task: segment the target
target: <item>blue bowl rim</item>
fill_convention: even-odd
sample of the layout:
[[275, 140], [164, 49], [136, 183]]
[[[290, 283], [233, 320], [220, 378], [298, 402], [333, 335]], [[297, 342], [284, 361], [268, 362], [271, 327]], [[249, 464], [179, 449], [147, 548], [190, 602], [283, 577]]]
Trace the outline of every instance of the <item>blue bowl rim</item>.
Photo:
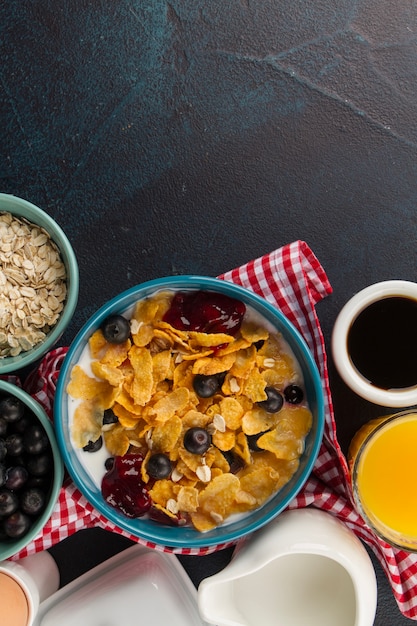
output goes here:
[[[0, 360], [0, 374], [6, 374], [28, 366], [43, 356], [60, 338], [71, 320], [77, 305], [79, 290], [79, 271], [75, 253], [71, 244], [66, 234], [55, 220], [41, 208], [22, 198], [10, 194], [0, 193], [0, 212], [9, 212], [17, 216], [22, 216], [37, 225], [36, 216], [40, 217], [45, 225], [39, 224], [48, 231], [52, 239], [59, 249], [67, 270], [67, 297], [64, 308], [56, 324], [48, 334], [43, 342], [30, 350], [21, 353], [15, 357], [5, 357]], [[19, 212], [19, 208], [33, 212], [33, 218], [25, 217]], [[14, 206], [2, 207], [2, 200]]]
[[[54, 407], [54, 416], [57, 440], [67, 469], [74, 482], [89, 502], [109, 520], [119, 527], [137, 537], [150, 543], [174, 549], [178, 548], [205, 549], [220, 545], [232, 543], [260, 528], [281, 513], [301, 490], [312, 470], [319, 452], [324, 432], [324, 393], [321, 379], [317, 366], [303, 337], [281, 311], [270, 303], [250, 290], [230, 282], [215, 278], [195, 275], [180, 275], [155, 279], [138, 284], [115, 296], [99, 308], [82, 327], [74, 339], [62, 364], [57, 384]], [[65, 401], [66, 393], [64, 386], [68, 383], [71, 367], [76, 363], [85, 344], [85, 339], [93, 333], [110, 313], [117, 312], [121, 313], [132, 306], [132, 295], [139, 301], [156, 290], [175, 289], [199, 289], [223, 293], [241, 300], [257, 309], [269, 319], [278, 320], [285, 337], [299, 360], [301, 356], [307, 364], [317, 404], [316, 415], [316, 434], [307, 459], [301, 472], [294, 475], [287, 484], [294, 482], [290, 491], [273, 509], [263, 516], [258, 512], [265, 510], [268, 503], [246, 515], [243, 523], [233, 522], [204, 533], [185, 527], [176, 528], [146, 521], [141, 518], [134, 520], [127, 518], [105, 503], [99, 491], [88, 488], [74, 467], [66, 427], [62, 418], [61, 404]], [[150, 525], [150, 531], [147, 530], [146, 525]], [[285, 486], [278, 493], [282, 494]], [[273, 502], [275, 495], [269, 502]]]
[[9, 393], [17, 397], [24, 402], [27, 407], [35, 414], [44, 428], [51, 444], [54, 466], [54, 475], [53, 482], [47, 506], [34, 523], [28, 533], [23, 537], [14, 541], [6, 542], [0, 542], [0, 559], [5, 560], [16, 554], [37, 537], [51, 516], [54, 508], [58, 499], [64, 476], [64, 464], [62, 459], [52, 423], [45, 412], [42, 406], [31, 396], [21, 388], [5, 380], [0, 379], [0, 394]]

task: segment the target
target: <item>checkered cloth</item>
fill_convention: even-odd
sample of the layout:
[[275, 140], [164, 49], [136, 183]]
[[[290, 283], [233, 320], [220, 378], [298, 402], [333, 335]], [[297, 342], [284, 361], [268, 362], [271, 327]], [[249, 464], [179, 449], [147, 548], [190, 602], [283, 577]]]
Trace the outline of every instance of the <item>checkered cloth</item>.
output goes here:
[[[361, 539], [368, 544], [377, 556], [389, 579], [400, 610], [407, 617], [417, 620], [417, 555], [395, 549], [378, 539], [366, 525], [355, 509], [352, 498], [347, 462], [338, 444], [330, 390], [324, 341], [314, 306], [332, 291], [327, 276], [314, 254], [305, 242], [297, 241], [224, 274], [220, 278], [241, 285], [254, 291], [279, 309], [303, 335], [315, 359], [321, 375], [325, 401], [325, 429], [323, 441], [312, 473], [301, 491], [288, 507], [293, 509], [312, 505], [328, 512], [339, 518]], [[174, 549], [155, 545], [130, 535], [110, 522], [89, 504], [73, 483], [67, 480], [61, 490], [57, 504], [50, 519], [39, 536], [13, 558], [17, 559], [47, 548], [64, 539], [76, 531], [90, 527], [98, 527], [119, 533], [152, 548], [184, 554], [207, 554], [212, 551], [225, 548], [226, 544], [204, 549]], [[52, 418], [53, 400], [59, 370], [67, 348], [58, 348], [46, 355], [39, 367], [27, 379], [23, 387], [43, 405], [48, 415]], [[20, 381], [14, 377], [8, 377], [18, 385]]]

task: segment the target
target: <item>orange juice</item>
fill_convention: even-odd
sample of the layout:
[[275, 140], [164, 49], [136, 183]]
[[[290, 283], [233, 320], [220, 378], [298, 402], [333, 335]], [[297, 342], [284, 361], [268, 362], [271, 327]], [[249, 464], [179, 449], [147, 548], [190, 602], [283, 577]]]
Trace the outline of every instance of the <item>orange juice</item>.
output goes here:
[[394, 545], [410, 550], [417, 550], [417, 412], [408, 411], [378, 421], [365, 439], [353, 460], [352, 486], [356, 502], [360, 511], [367, 522], [381, 538]]

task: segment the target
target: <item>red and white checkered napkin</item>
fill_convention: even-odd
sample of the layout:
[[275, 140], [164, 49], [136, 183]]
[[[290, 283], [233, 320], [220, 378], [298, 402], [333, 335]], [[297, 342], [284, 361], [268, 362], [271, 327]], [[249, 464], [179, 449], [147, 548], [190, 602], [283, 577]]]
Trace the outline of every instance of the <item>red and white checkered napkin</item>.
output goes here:
[[[224, 274], [220, 278], [251, 289], [279, 308], [303, 335], [317, 363], [323, 383], [326, 419], [324, 437], [313, 472], [299, 494], [290, 505], [290, 509], [312, 505], [333, 514], [341, 520], [374, 550], [389, 578], [396, 599], [402, 613], [409, 618], [417, 619], [417, 555], [398, 550], [379, 540], [366, 525], [356, 511], [352, 502], [347, 463], [338, 444], [329, 384], [324, 341], [314, 306], [332, 291], [327, 276], [314, 254], [305, 242], [297, 241]], [[174, 549], [158, 546], [131, 536], [106, 519], [86, 501], [84, 497], [71, 482], [66, 482], [60, 493], [59, 500], [51, 518], [39, 536], [14, 558], [18, 558], [47, 548], [81, 529], [98, 526], [121, 534], [155, 549], [185, 554], [207, 554], [212, 551], [224, 548], [225, 544], [211, 548], [194, 550]], [[55, 386], [60, 366], [67, 349], [59, 348], [46, 355], [38, 370], [26, 380], [25, 389], [37, 399], [51, 416]]]

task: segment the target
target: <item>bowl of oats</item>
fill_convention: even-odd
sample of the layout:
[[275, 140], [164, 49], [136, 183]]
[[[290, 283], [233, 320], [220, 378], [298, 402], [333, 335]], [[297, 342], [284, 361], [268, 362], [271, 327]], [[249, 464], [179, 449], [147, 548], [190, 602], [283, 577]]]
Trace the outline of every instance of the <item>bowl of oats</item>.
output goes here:
[[232, 543], [262, 526], [279, 514], [301, 489], [313, 468], [321, 443], [324, 424], [324, 405], [321, 379], [313, 358], [301, 335], [280, 311], [251, 291], [222, 280], [197, 276], [173, 276], [140, 284], [119, 295], [99, 309], [75, 337], [62, 366], [56, 390], [54, 413], [58, 442], [69, 473], [83, 494], [104, 516], [119, 527], [149, 543], [169, 547], [179, 552], [192, 549], [198, 553]]
[[25, 200], [9, 194], [0, 194], [0, 374], [9, 373], [30, 365], [45, 354], [58, 341], [71, 319], [77, 303], [79, 284], [78, 267], [74, 252], [68, 239], [58, 224], [45, 212], [36, 206]]

